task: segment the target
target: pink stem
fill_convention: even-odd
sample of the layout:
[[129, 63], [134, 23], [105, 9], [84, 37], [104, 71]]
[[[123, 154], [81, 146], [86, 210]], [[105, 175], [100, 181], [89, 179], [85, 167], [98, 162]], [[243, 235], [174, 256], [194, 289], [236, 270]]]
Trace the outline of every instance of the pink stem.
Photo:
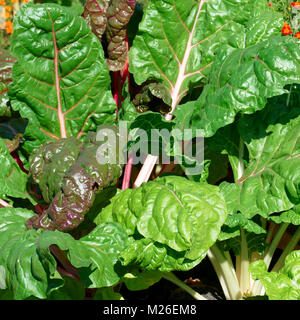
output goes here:
[[[134, 183], [133, 187], [135, 188], [140, 186], [143, 182], [147, 182], [148, 181], [151, 174], [156, 163], [157, 163], [158, 157], [159, 156], [154, 156], [150, 154], [148, 154], [142, 167]], [[165, 119], [168, 121], [172, 120], [173, 116], [173, 115], [169, 113], [165, 115]]]
[[121, 72], [117, 71], [113, 73], [113, 97], [117, 106], [118, 109], [119, 107], [119, 77], [120, 73]]
[[5, 207], [12, 207], [10, 204], [5, 201], [1, 199], [0, 200], [0, 206]]
[[15, 160], [18, 164], [22, 171], [26, 173], [27, 174], [30, 172], [24, 168], [23, 163], [20, 158], [17, 151], [16, 150], [12, 152], [11, 155]]
[[130, 184], [131, 173], [132, 169], [133, 155], [132, 151], [129, 155], [128, 161], [126, 165], [123, 179], [122, 186], [122, 190], [129, 188]]
[[80, 280], [78, 273], [78, 271], [69, 261], [64, 251], [60, 250], [57, 246], [53, 245], [51, 245], [50, 248], [50, 250], [55, 257], [57, 258], [64, 268], [67, 273], [71, 274], [74, 279]]

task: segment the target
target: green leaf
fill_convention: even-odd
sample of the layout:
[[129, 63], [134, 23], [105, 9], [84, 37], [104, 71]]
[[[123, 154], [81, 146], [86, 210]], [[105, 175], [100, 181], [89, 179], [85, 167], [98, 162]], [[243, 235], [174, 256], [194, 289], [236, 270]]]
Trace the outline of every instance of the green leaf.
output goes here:
[[204, 83], [208, 75], [218, 49], [228, 43], [235, 47], [242, 47], [244, 42], [243, 26], [254, 12], [254, 7], [257, 13], [267, 7], [267, 3], [260, 1], [219, 1], [169, 0], [153, 0], [147, 6], [137, 34], [129, 53], [130, 62], [129, 69], [138, 85], [150, 79], [154, 79], [164, 84], [172, 100], [172, 111], [173, 111], [187, 91]]
[[219, 186], [226, 200], [228, 211], [232, 214], [239, 211], [249, 219], [255, 215], [259, 214], [266, 218], [272, 213], [284, 211], [291, 209], [300, 202], [299, 192], [300, 180], [299, 170], [300, 160], [299, 128], [300, 124], [300, 118], [299, 99], [292, 99], [290, 104], [287, 107], [287, 96], [282, 96], [278, 98], [271, 99], [266, 107], [261, 111], [255, 114], [242, 117], [238, 125], [238, 130], [249, 152], [249, 163], [244, 172], [243, 176], [234, 184], [224, 182]]
[[[193, 182], [178, 176], [166, 176], [144, 184], [140, 187], [135, 189], [128, 189], [118, 194], [111, 200], [111, 204], [102, 211], [95, 220], [95, 224], [107, 221], [115, 221], [120, 223], [126, 230], [128, 234], [133, 236], [132, 248], [121, 254], [126, 261], [135, 260], [137, 254], [142, 255], [146, 260], [145, 244], [148, 252], [157, 251], [162, 255], [161, 262], [165, 259], [164, 263], [170, 269], [170, 265], [175, 263], [177, 268], [186, 259], [192, 261], [204, 259], [207, 251], [216, 240], [227, 214], [225, 203], [219, 191], [218, 187], [202, 183]], [[178, 258], [176, 262], [174, 258], [177, 254]], [[158, 262], [155, 266], [160, 267]]]
[[45, 299], [49, 293], [64, 284], [59, 275], [53, 276], [56, 265], [55, 260], [51, 263], [43, 264], [40, 259], [40, 255], [37, 250], [36, 242], [41, 233], [34, 230], [27, 230], [25, 224], [26, 220], [32, 216], [33, 212], [29, 210], [18, 208], [0, 208], [0, 265], [5, 268], [6, 278], [6, 285], [9, 290], [13, 292], [14, 299], [25, 299], [33, 296], [41, 299]]
[[10, 87], [9, 94], [13, 109], [18, 110], [23, 118], [29, 119], [29, 123], [26, 129], [24, 137], [26, 141], [24, 147], [29, 153], [35, 148], [49, 140], [74, 136], [79, 138], [90, 130], [95, 130], [98, 124], [114, 122], [116, 106], [112, 97], [110, 86], [110, 78], [101, 44], [89, 28], [82, 17], [75, 16], [66, 8], [53, 4], [46, 4], [36, 5], [30, 3], [21, 7], [14, 19], [14, 31], [11, 41], [11, 51], [18, 60], [13, 67], [13, 83]]
[[66, 250], [71, 264], [79, 269], [79, 274], [83, 284], [91, 288], [115, 285], [120, 279], [116, 265], [120, 251], [126, 247], [127, 235], [120, 225], [116, 223], [107, 223], [98, 226], [91, 232], [77, 241], [69, 234], [56, 231], [26, 230], [25, 222], [34, 214], [30, 210], [15, 208], [0, 208], [0, 263], [5, 269], [7, 289], [13, 292], [15, 299], [25, 299], [32, 296], [42, 299], [51, 298], [58, 299], [74, 298], [75, 292], [73, 293], [71, 287], [77, 287], [77, 294], [82, 295], [82, 286], [69, 279], [62, 279], [56, 271], [56, 261], [50, 251], [49, 246], [56, 245], [62, 250]]
[[250, 114], [255, 112], [264, 108], [268, 98], [288, 92], [284, 88], [285, 85], [300, 82], [300, 58], [297, 53], [300, 48], [299, 42], [292, 38], [288, 37], [273, 37], [269, 39], [247, 48], [237, 49], [228, 46], [221, 50], [217, 56], [210, 75], [210, 80], [196, 104], [197, 111], [193, 115], [191, 121], [193, 126], [199, 130], [199, 134], [203, 136], [212, 136], [219, 128], [224, 126], [233, 122], [237, 113]]
[[272, 215], [268, 218], [278, 224], [285, 223], [291, 223], [294, 225], [300, 225], [300, 212], [296, 210], [292, 209], [281, 213], [278, 215], [277, 214], [273, 215]]
[[[134, 121], [130, 125], [130, 136], [129, 149], [137, 151], [138, 150], [144, 150], [148, 153], [154, 155], [158, 156], [163, 154], [166, 156], [169, 152], [174, 142], [171, 132], [174, 125], [172, 121], [168, 121], [159, 113], [148, 111], [137, 116]], [[147, 150], [143, 149], [147, 145]]]
[[137, 265], [143, 270], [149, 271], [154, 270], [158, 270], [164, 272], [168, 272], [176, 270], [181, 271], [187, 271], [191, 269], [200, 263], [203, 258], [202, 256], [195, 260], [189, 259], [185, 257], [186, 251], [180, 252], [176, 251], [167, 246], [154, 241], [150, 239], [146, 238], [135, 240], [134, 238], [130, 238], [129, 244], [121, 253], [119, 258], [123, 265], [127, 266], [132, 264]]
[[74, 267], [79, 268], [79, 276], [87, 288], [97, 288], [115, 285], [119, 281], [120, 277], [115, 269], [115, 266], [118, 260], [119, 253], [126, 247], [127, 235], [121, 226], [116, 223], [106, 223], [98, 226], [87, 235], [76, 241], [71, 235], [57, 231], [45, 231], [38, 240], [38, 250], [42, 260], [45, 261], [51, 259], [49, 247], [51, 245], [56, 245], [62, 250], [67, 252], [68, 259]]
[[26, 199], [30, 200], [34, 205], [35, 203], [28, 193], [26, 187], [28, 177], [20, 168], [16, 161], [11, 156], [3, 139], [0, 138], [0, 164], [1, 168], [0, 173], [0, 197], [9, 201], [9, 197], [19, 198]]
[[114, 292], [114, 288], [112, 287], [109, 287], [105, 288], [99, 288], [93, 298], [93, 300], [124, 300], [124, 299], [120, 293]]
[[83, 300], [85, 296], [85, 289], [82, 283], [78, 280], [66, 276], [62, 276], [62, 277], [64, 281], [64, 285], [51, 293], [47, 299], [50, 300]]
[[11, 109], [9, 103], [8, 93], [8, 89], [7, 85], [2, 82], [0, 82], [0, 117], [10, 117], [11, 115]]
[[264, 261], [260, 260], [253, 262], [250, 266], [250, 272], [252, 277], [261, 281], [263, 285], [270, 300], [300, 300], [300, 272], [299, 268], [300, 262], [300, 251], [298, 250], [290, 253], [286, 258], [284, 267], [278, 272], [268, 272], [266, 265]]
[[132, 291], [144, 290], [147, 289], [154, 284], [158, 282], [162, 278], [162, 274], [160, 272], [156, 271], [140, 271], [138, 268], [134, 267], [134, 268], [125, 274], [122, 278], [127, 288]]

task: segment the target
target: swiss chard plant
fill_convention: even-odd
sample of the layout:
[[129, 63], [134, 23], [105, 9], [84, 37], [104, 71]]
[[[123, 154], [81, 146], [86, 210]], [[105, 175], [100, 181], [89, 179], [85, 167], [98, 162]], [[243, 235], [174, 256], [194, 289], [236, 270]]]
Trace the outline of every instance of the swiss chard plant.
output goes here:
[[205, 258], [212, 266], [225, 299], [300, 299], [299, 255], [300, 217], [300, 39], [297, 22], [299, 17], [300, 5], [288, 2], [284, 6], [263, 0], [148, 0], [87, 0], [81, 11], [51, 3], [37, 4], [29, 3], [21, 7], [13, 21], [13, 31], [9, 51], [0, 51], [0, 299], [123, 299], [124, 287], [128, 291], [144, 290], [166, 278], [198, 300], [206, 300], [207, 296], [180, 279], [181, 273], [196, 270]]

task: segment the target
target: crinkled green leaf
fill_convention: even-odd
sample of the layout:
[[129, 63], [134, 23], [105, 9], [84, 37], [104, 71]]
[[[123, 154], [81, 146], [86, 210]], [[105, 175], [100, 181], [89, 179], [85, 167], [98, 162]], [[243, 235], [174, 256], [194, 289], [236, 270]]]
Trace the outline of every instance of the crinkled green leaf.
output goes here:
[[287, 107], [286, 102], [286, 97], [283, 96], [279, 99], [271, 99], [265, 109], [253, 115], [245, 116], [239, 121], [238, 128], [241, 137], [246, 145], [249, 152], [249, 163], [244, 172], [243, 176], [234, 184], [223, 182], [220, 186], [222, 192], [226, 200], [228, 210], [231, 214], [235, 212], [239, 211], [249, 219], [256, 214], [266, 217], [275, 212], [287, 211], [292, 208], [300, 202], [300, 173], [298, 169], [300, 165], [300, 146], [299, 142], [300, 130], [300, 118], [299, 99], [294, 100]]
[[249, 114], [264, 108], [268, 98], [285, 93], [284, 86], [288, 84], [300, 82], [300, 55], [298, 54], [300, 47], [299, 42], [292, 38], [288, 37], [273, 37], [256, 45], [241, 49], [235, 49], [229, 46], [221, 51], [216, 58], [210, 77], [210, 83], [205, 88], [200, 98], [196, 103], [197, 110], [193, 115], [191, 122], [199, 131], [204, 136], [212, 136], [219, 128], [224, 126], [233, 122], [237, 113]]
[[96, 288], [104, 286], [111, 286], [119, 281], [119, 276], [115, 268], [118, 258], [120, 252], [125, 248], [128, 236], [121, 226], [116, 223], [108, 223], [97, 226], [92, 232], [78, 240], [76, 240], [69, 234], [57, 231], [26, 230], [25, 223], [34, 213], [26, 209], [12, 208], [0, 208], [0, 265], [4, 266], [6, 275], [6, 287], [13, 292], [15, 299], [24, 299], [33, 296], [41, 299], [45, 299], [49, 297], [53, 299], [61, 298], [66, 299], [66, 295], [74, 298], [74, 294], [70, 292], [70, 285], [78, 287], [77, 285], [61, 278], [56, 271], [56, 261], [50, 251], [49, 246], [56, 245], [62, 250], [67, 251], [69, 260], [75, 267], [79, 268], [79, 274], [83, 282], [87, 287]]
[[[190, 263], [204, 258], [208, 249], [216, 240], [227, 214], [225, 203], [217, 187], [203, 183], [197, 183], [178, 176], [166, 176], [144, 184], [140, 187], [135, 189], [128, 189], [120, 193], [111, 199], [111, 204], [102, 211], [95, 219], [95, 224], [107, 221], [115, 221], [120, 223], [126, 230], [128, 234], [133, 236], [132, 248], [127, 248], [126, 253], [122, 253], [124, 262], [138, 260], [144, 267], [149, 263], [158, 268], [167, 269], [177, 268], [186, 261]], [[147, 254], [152, 251], [157, 252], [158, 261], [148, 261]]]
[[[75, 228], [83, 221], [85, 216], [93, 204], [96, 194], [108, 187], [115, 185], [122, 172], [122, 164], [119, 164], [119, 158], [111, 159], [109, 154], [99, 154], [99, 149], [102, 145], [104, 141], [97, 141], [97, 135], [93, 132], [89, 132], [86, 137], [86, 141], [81, 143], [73, 137], [59, 141], [50, 142], [43, 145], [36, 149], [31, 160], [30, 172], [35, 180], [41, 188], [46, 201], [52, 200], [47, 210], [45, 210], [41, 216], [37, 215], [31, 218], [27, 223], [28, 228], [42, 228], [50, 230], [54, 229], [67, 231]], [[117, 134], [116, 127], [111, 128]]]
[[26, 188], [28, 177], [20, 168], [16, 161], [11, 156], [4, 140], [0, 138], [0, 164], [1, 168], [0, 173], [0, 198], [9, 200], [9, 197], [28, 199], [33, 203], [35, 203], [31, 197], [28, 193]]
[[34, 213], [30, 210], [18, 208], [10, 208], [0, 208], [0, 265], [4, 266], [6, 274], [6, 284], [8, 289], [13, 292], [14, 299], [25, 299], [33, 296], [44, 300], [51, 291], [63, 285], [63, 282], [59, 276], [53, 277], [56, 265], [55, 260], [51, 263], [43, 264], [40, 259], [40, 256], [37, 250], [36, 242], [41, 233], [35, 230], [27, 230], [25, 224], [26, 220], [30, 218]]
[[123, 265], [137, 265], [143, 270], [151, 271], [152, 270], [158, 270], [164, 272], [169, 272], [174, 270], [183, 271], [187, 271], [191, 269], [201, 262], [200, 261], [204, 258], [202, 256], [195, 260], [189, 259], [185, 257], [186, 252], [179, 252], [174, 250], [167, 246], [147, 238], [139, 239], [134, 241], [134, 238], [130, 238], [129, 246], [128, 244], [125, 249], [120, 254], [120, 259]]
[[[232, 228], [231, 232], [227, 233], [223, 231], [221, 232], [222, 236], [218, 237], [220, 238], [218, 244], [222, 249], [223, 251], [227, 251], [232, 250], [235, 256], [241, 256], [241, 237], [239, 236], [240, 232], [240, 228]], [[259, 253], [260, 255], [264, 255], [267, 244], [265, 241], [266, 236], [262, 232], [261, 234], [257, 234], [250, 232], [246, 232], [246, 237], [248, 252], [248, 256], [250, 260], [250, 258], [252, 253]]]
[[261, 281], [270, 300], [300, 300], [300, 251], [298, 250], [290, 253], [286, 258], [284, 267], [278, 272], [268, 272], [266, 265], [264, 261], [260, 260], [253, 262], [250, 266], [250, 272], [252, 277], [257, 280]]
[[222, 46], [229, 43], [232, 47], [244, 47], [244, 26], [252, 15], [256, 16], [268, 7], [265, 1], [239, 1], [233, 0], [224, 2], [220, 0], [216, 1], [172, 0], [152, 0], [147, 7], [130, 51], [130, 71], [133, 75], [137, 84], [141, 84], [150, 79], [154, 79], [164, 84], [172, 100], [173, 109], [190, 89], [205, 83], [217, 51]]
[[294, 225], [300, 225], [300, 212], [292, 209], [281, 213], [278, 216], [277, 214], [273, 215], [272, 215], [268, 218], [278, 224], [285, 223], [291, 223]]
[[90, 130], [95, 130], [98, 124], [114, 123], [116, 106], [111, 93], [109, 72], [106, 64], [102, 47], [98, 40], [89, 28], [82, 17], [74, 16], [68, 8], [53, 4], [46, 4], [36, 5], [29, 3], [21, 7], [14, 19], [14, 31], [11, 41], [11, 53], [17, 57], [18, 62], [14, 64], [12, 72], [13, 76], [13, 83], [10, 87], [9, 94], [13, 109], [18, 110], [23, 118], [30, 119], [24, 135], [26, 140], [24, 146], [28, 153], [35, 148], [49, 140], [74, 136], [79, 138]]
[[44, 231], [38, 242], [38, 250], [42, 260], [48, 261], [50, 253], [49, 248], [50, 245], [56, 245], [62, 250], [67, 252], [68, 259], [74, 267], [79, 268], [79, 275], [84, 284], [90, 288], [95, 288], [111, 286], [117, 283], [120, 278], [114, 267], [118, 260], [119, 253], [125, 248], [128, 236], [121, 226], [116, 223], [105, 223], [98, 226], [87, 235], [76, 241], [71, 235], [57, 231]]

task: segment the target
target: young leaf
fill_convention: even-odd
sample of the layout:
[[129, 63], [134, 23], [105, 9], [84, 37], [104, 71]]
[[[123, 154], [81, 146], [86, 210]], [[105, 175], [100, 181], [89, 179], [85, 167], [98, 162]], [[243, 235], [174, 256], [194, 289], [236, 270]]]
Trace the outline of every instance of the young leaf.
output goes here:
[[300, 260], [300, 251], [298, 250], [290, 253], [286, 258], [284, 267], [278, 272], [268, 272], [267, 269], [266, 264], [261, 260], [256, 261], [251, 264], [250, 267], [251, 276], [255, 279], [261, 281], [263, 285], [270, 300], [300, 300], [300, 272], [299, 268]]
[[185, 257], [186, 253], [185, 251], [181, 252], [174, 250], [167, 246], [160, 243], [147, 238], [139, 239], [137, 236], [137, 240], [131, 237], [129, 243], [126, 247], [120, 254], [120, 260], [124, 266], [131, 265], [137, 265], [143, 270], [149, 271], [154, 270], [158, 270], [164, 272], [168, 272], [176, 270], [179, 271], [187, 271], [199, 264], [204, 257], [202, 256], [194, 260]]
[[124, 67], [128, 54], [128, 49], [126, 41], [127, 33], [126, 27], [134, 11], [136, 0], [111, 0], [110, 5], [107, 12], [107, 23], [106, 36], [108, 43], [108, 49], [107, 47], [109, 58], [107, 59], [107, 63], [111, 71], [116, 71], [120, 70]]
[[[106, 188], [116, 184], [117, 180], [122, 175], [122, 168], [117, 154], [115, 159], [111, 159], [109, 154], [103, 154], [99, 153], [100, 146], [104, 143], [101, 141], [97, 141], [97, 135], [93, 132], [89, 132], [86, 137], [86, 141], [81, 143], [73, 137], [59, 141], [51, 142], [41, 146], [34, 153], [31, 163], [30, 171], [34, 179], [40, 185], [44, 197], [47, 202], [52, 201], [48, 209], [44, 211], [41, 216], [37, 215], [31, 218], [27, 223], [28, 228], [42, 228], [50, 230], [56, 229], [65, 231], [73, 229], [81, 223], [92, 205], [94, 201], [96, 194]], [[117, 130], [113, 126], [112, 129]]]
[[[146, 255], [144, 246], [146, 242], [150, 250], [158, 250], [162, 256], [160, 265], [166, 258], [165, 265], [173, 263], [174, 255], [178, 255], [177, 264], [183, 263], [185, 259], [191, 261], [204, 259], [208, 249], [216, 240], [227, 214], [224, 201], [217, 187], [202, 183], [193, 182], [178, 176], [166, 176], [147, 183], [136, 189], [128, 189], [120, 193], [111, 199], [111, 204], [107, 207], [96, 217], [95, 222], [115, 221], [121, 223], [129, 235], [133, 235], [132, 249], [126, 249], [126, 254], [121, 253], [123, 257], [130, 255], [130, 260], [138, 259], [138, 255]], [[173, 257], [165, 257], [169, 253]]]
[[23, 148], [29, 153], [35, 148], [49, 140], [65, 138], [72, 136], [79, 138], [89, 130], [95, 130], [97, 125], [104, 123], [113, 123], [115, 117], [114, 113], [116, 108], [110, 89], [110, 79], [101, 44], [89, 28], [82, 17], [75, 16], [66, 8], [50, 3], [38, 5], [30, 3], [21, 7], [14, 19], [14, 31], [11, 41], [11, 50], [13, 55], [17, 57], [18, 61], [13, 67], [13, 83], [10, 87], [9, 94], [13, 109], [19, 111], [22, 117], [30, 119], [24, 135], [26, 140]]
[[107, 23], [107, 12], [110, 1], [111, 0], [86, 0], [86, 2], [84, 8], [83, 16], [93, 32], [97, 37], [101, 42], [102, 35], [103, 35], [106, 29]]

